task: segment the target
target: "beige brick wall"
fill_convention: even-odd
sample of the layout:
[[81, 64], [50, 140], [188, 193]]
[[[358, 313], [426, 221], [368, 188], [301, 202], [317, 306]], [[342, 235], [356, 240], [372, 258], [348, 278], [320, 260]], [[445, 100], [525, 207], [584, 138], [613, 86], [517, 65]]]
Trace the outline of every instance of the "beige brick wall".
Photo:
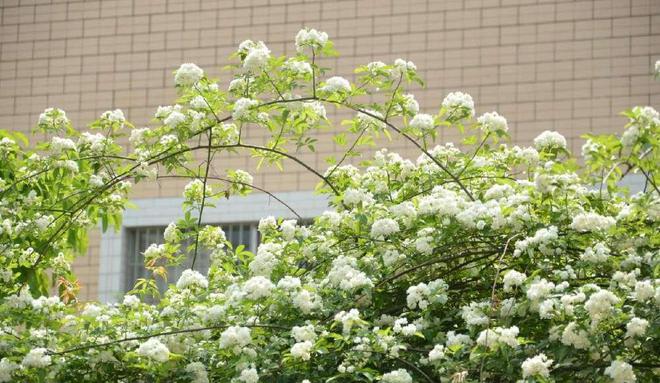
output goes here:
[[[64, 0], [0, 0], [0, 129], [30, 130], [42, 110], [49, 106], [63, 107], [79, 128], [109, 108], [122, 108], [137, 126], [146, 125], [157, 105], [171, 103], [175, 98], [171, 72], [182, 62], [195, 62], [226, 85], [228, 75], [220, 69], [228, 63], [227, 56], [246, 38], [265, 41], [275, 54], [293, 54], [293, 36], [303, 25], [325, 30], [334, 40], [341, 57], [325, 61], [337, 74], [349, 77], [354, 67], [376, 59], [387, 61], [400, 57], [415, 61], [429, 87], [414, 90], [424, 110], [435, 111], [447, 91], [467, 90], [475, 99], [479, 113], [496, 109], [508, 118], [514, 143], [527, 143], [542, 130], [555, 129], [566, 135], [573, 150], [579, 150], [581, 134], [588, 132], [619, 132], [624, 120], [616, 114], [623, 109], [638, 104], [659, 105], [660, 83], [650, 79], [652, 64], [660, 57], [660, 0], [398, 0], [344, 0], [338, 1], [288, 0], [139, 0], [68, 1]], [[316, 180], [292, 164], [283, 175], [270, 169], [257, 175], [256, 182], [275, 190], [309, 189]], [[93, 234], [91, 256], [77, 260], [76, 267], [84, 283], [84, 297], [94, 297], [96, 289], [98, 234]], [[141, 185], [134, 196], [178, 196], [183, 183]], [[320, 136], [319, 154], [304, 157], [322, 169], [324, 156], [338, 151], [325, 134]], [[222, 165], [252, 168], [254, 164], [246, 157], [220, 158]], [[397, 141], [388, 146], [414, 154], [404, 143]], [[442, 140], [456, 140], [455, 135], [443, 133]]]

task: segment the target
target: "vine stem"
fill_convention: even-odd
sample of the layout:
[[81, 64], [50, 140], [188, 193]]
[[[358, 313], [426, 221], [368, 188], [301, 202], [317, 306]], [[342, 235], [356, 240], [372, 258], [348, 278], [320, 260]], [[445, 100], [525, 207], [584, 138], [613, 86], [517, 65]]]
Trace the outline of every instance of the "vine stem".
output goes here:
[[[506, 253], [508, 249], [510, 242], [515, 238], [521, 235], [521, 233], [517, 233], [509, 238], [506, 243], [504, 249], [502, 253], [496, 262], [496, 274], [491, 288], [490, 309], [489, 316], [492, 315], [493, 308], [497, 282], [499, 277], [500, 271], [499, 264]], [[485, 360], [485, 358], [481, 360], [480, 369], [479, 376], [480, 374], [480, 381], [483, 381], [483, 371]], [[490, 330], [490, 321], [489, 319], [486, 331]], [[486, 341], [487, 343], [488, 332], [486, 332]]]
[[210, 131], [206, 134], [208, 134], [208, 144], [206, 164], [204, 177], [203, 179], [202, 198], [197, 225], [197, 229], [195, 241], [195, 250], [191, 265], [191, 269], [195, 270], [194, 268], [198, 254], [199, 244], [199, 239], [201, 227], [201, 222], [202, 222], [206, 199], [206, 192], [209, 175], [209, 171], [211, 166], [212, 154], [212, 132]]
[[[156, 337], [203, 331], [219, 329], [225, 329], [231, 326], [230, 324], [223, 324], [221, 325], [175, 330], [126, 338], [116, 340], [102, 343], [90, 344], [75, 347], [58, 352], [52, 351], [47, 352], [50, 355], [62, 355], [74, 352], [105, 347], [132, 341], [136, 341], [148, 339]], [[261, 328], [274, 329], [286, 331], [290, 330], [290, 327], [282, 326], [274, 324], [243, 324], [242, 327], [255, 328]]]
[[[221, 177], [213, 176], [208, 176], [208, 179], [216, 180], [228, 183], [242, 185], [257, 190], [266, 194], [281, 204], [294, 214], [298, 219], [302, 219], [302, 216], [294, 209], [288, 204], [271, 192], [266, 189], [259, 187], [255, 185], [242, 182], [238, 181], [235, 181]], [[158, 176], [159, 179], [170, 178], [192, 178], [187, 176], [167, 175]], [[210, 197], [214, 197], [222, 193], [216, 193], [209, 196]]]

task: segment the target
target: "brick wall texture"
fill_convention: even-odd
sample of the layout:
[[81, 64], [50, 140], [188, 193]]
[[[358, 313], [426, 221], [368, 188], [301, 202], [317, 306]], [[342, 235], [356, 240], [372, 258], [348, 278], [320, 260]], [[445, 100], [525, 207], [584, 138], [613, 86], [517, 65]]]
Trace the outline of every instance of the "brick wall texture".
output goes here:
[[[332, 74], [350, 77], [354, 67], [376, 60], [391, 61], [401, 56], [416, 63], [428, 87], [413, 90], [424, 111], [436, 111], [445, 94], [454, 90], [466, 91], [474, 97], [478, 113], [496, 110], [508, 118], [513, 143], [528, 143], [543, 129], [557, 130], [566, 136], [574, 152], [581, 146], [580, 135], [589, 132], [620, 132], [624, 121], [617, 113], [634, 105], [659, 105], [660, 83], [650, 78], [653, 63], [660, 58], [660, 0], [343, 0], [339, 1], [321, 0], [100, 0], [0, 0], [0, 129], [30, 131], [42, 109], [52, 105], [65, 109], [76, 126], [83, 127], [106, 109], [121, 108], [136, 126], [146, 126], [158, 105], [171, 104], [176, 96], [171, 72], [182, 62], [194, 62], [227, 85], [228, 73], [220, 68], [229, 63], [228, 56], [243, 39], [263, 40], [275, 54], [294, 54], [293, 37], [303, 25], [327, 31], [341, 55], [323, 63], [334, 68]], [[316, 180], [300, 169], [290, 164], [284, 174], [272, 169], [259, 172], [255, 182], [275, 191], [310, 189]], [[142, 185], [134, 192], [136, 197], [173, 196], [181, 193], [181, 183], [161, 184]], [[86, 290], [94, 297], [94, 279], [98, 272], [98, 257], [84, 257], [76, 265], [82, 280], [88, 279]], [[318, 168], [323, 168], [323, 157], [338, 150], [329, 139], [330, 132], [321, 136], [317, 153], [302, 157]], [[223, 166], [253, 168], [247, 156], [222, 158]], [[387, 145], [416, 157], [406, 144], [396, 141]], [[452, 133], [442, 133], [442, 141], [456, 141]], [[95, 234], [91, 245], [99, 247]]]

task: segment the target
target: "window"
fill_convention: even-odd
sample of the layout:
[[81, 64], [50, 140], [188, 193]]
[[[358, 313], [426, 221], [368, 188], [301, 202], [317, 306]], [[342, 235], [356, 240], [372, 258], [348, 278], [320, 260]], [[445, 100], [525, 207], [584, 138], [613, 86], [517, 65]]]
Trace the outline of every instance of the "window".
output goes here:
[[[136, 279], [150, 277], [150, 273], [144, 266], [144, 257], [143, 253], [152, 243], [159, 244], [163, 243], [165, 226], [158, 226], [154, 227], [140, 227], [127, 229], [124, 276], [124, 292], [133, 289]], [[257, 228], [257, 223], [236, 223], [220, 225], [224, 231], [227, 239], [231, 242], [233, 246], [244, 245], [248, 251], [256, 252], [259, 239]], [[195, 269], [206, 275], [210, 264], [209, 252], [200, 248], [196, 262]], [[177, 281], [183, 270], [190, 268], [191, 259], [187, 259], [180, 266], [168, 268], [168, 281], [172, 283]], [[165, 282], [158, 280], [159, 289], [163, 293], [167, 287]]]

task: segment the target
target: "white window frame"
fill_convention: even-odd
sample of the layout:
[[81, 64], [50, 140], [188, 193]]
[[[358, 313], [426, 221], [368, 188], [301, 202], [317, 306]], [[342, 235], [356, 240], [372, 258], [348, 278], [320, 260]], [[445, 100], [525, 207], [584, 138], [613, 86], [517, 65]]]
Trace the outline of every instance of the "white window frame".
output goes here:
[[[124, 264], [128, 229], [142, 227], [166, 226], [171, 222], [183, 217], [182, 204], [183, 198], [146, 198], [131, 200], [138, 207], [134, 209], [128, 209], [124, 212], [121, 229], [116, 232], [111, 228], [106, 232], [101, 234], [98, 288], [98, 301], [111, 303], [119, 301], [124, 292]], [[265, 193], [256, 193], [242, 197], [238, 196], [214, 201], [215, 207], [205, 209], [202, 224], [230, 224], [244, 222], [257, 222], [262, 218], [270, 215], [288, 219], [297, 218], [289, 209]], [[328, 210], [328, 201], [326, 197], [312, 192], [303, 191], [299, 192], [291, 192], [273, 193], [280, 199], [291, 206], [300, 215], [303, 220], [309, 220]]]

